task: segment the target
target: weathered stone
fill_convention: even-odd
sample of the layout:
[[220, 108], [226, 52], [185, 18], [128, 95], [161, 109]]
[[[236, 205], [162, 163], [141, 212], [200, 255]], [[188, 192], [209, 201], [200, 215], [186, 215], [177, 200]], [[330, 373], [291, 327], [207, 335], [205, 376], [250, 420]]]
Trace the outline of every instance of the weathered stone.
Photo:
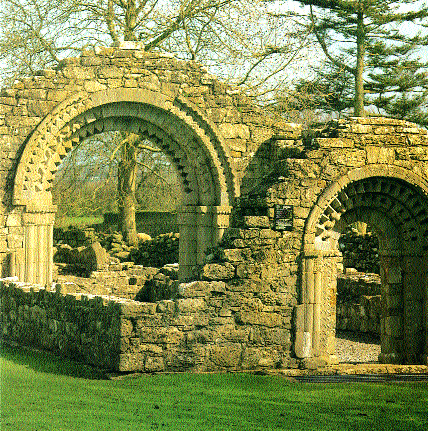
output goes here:
[[202, 271], [202, 277], [209, 280], [227, 280], [232, 279], [235, 275], [235, 267], [231, 264], [227, 262], [221, 264], [207, 264], [203, 266]]
[[252, 228], [269, 228], [270, 226], [270, 222], [268, 217], [266, 216], [244, 216], [244, 223], [245, 227]]
[[149, 372], [161, 372], [165, 370], [165, 367], [163, 358], [159, 357], [154, 357], [148, 356], [145, 362], [144, 369]]
[[[257, 107], [238, 89], [217, 81], [194, 62], [183, 62], [161, 54], [142, 52], [140, 44], [86, 51], [78, 59], [64, 59], [56, 70], [41, 72], [2, 91], [0, 102], [0, 188], [2, 209], [0, 219], [0, 264], [2, 272], [39, 286], [22, 287], [14, 297], [21, 308], [7, 300], [5, 333], [41, 346], [104, 363], [107, 367], [155, 371], [164, 369], [239, 369], [288, 365], [293, 346], [299, 357], [332, 359], [336, 318], [336, 269], [340, 263], [336, 243], [344, 226], [365, 220], [382, 234], [377, 255], [381, 262], [384, 359], [410, 360], [423, 351], [424, 322], [420, 318], [426, 308], [423, 282], [427, 268], [422, 258], [428, 245], [426, 227], [428, 185], [425, 179], [428, 174], [427, 132], [406, 121], [377, 118], [354, 118], [335, 121], [309, 132]], [[61, 160], [79, 141], [111, 127], [112, 123], [125, 131], [137, 131], [155, 140], [175, 164], [184, 187], [184, 207], [180, 214], [180, 254], [177, 236], [175, 262], [180, 261], [179, 275], [170, 269], [131, 275], [121, 262], [108, 265], [95, 250], [79, 250], [91, 277], [66, 286], [67, 295], [51, 294], [40, 286], [50, 286], [55, 269], [51, 261], [50, 245], [55, 208], [52, 204], [51, 183]], [[367, 293], [350, 313], [358, 317], [361, 329], [371, 331], [380, 301]], [[146, 281], [155, 283], [150, 303], [107, 299], [120, 294], [131, 300], [147, 288]], [[276, 225], [275, 211], [292, 206], [294, 215], [288, 226]], [[34, 319], [43, 331], [23, 331], [17, 323]], [[114, 251], [125, 260], [130, 250], [116, 237]], [[223, 352], [238, 345], [242, 352], [229, 361]], [[73, 341], [59, 342], [57, 335], [64, 326]], [[200, 277], [210, 281], [196, 281], [176, 286], [176, 282]], [[246, 356], [250, 342], [261, 346]], [[298, 305], [295, 321], [291, 322], [290, 309]], [[347, 312], [339, 302], [337, 315]], [[219, 347], [210, 360], [210, 347]], [[105, 277], [107, 267], [117, 275]], [[234, 225], [245, 229], [229, 228], [229, 217]], [[94, 239], [85, 236], [85, 246]], [[203, 258], [207, 249], [211, 259]], [[66, 248], [57, 247], [65, 256]]]
[[238, 322], [244, 324], [257, 325], [261, 325], [269, 327], [281, 326], [283, 322], [282, 321], [282, 317], [277, 313], [269, 313], [251, 310], [242, 310], [237, 314], [236, 318]]
[[226, 346], [214, 346], [209, 349], [208, 353], [210, 361], [214, 363], [216, 367], [223, 368], [229, 368], [236, 369], [240, 364], [242, 348], [239, 344], [230, 344]]
[[203, 298], [187, 298], [185, 299], [178, 299], [177, 302], [177, 311], [180, 313], [187, 314], [195, 312], [202, 311], [206, 309], [206, 304]]

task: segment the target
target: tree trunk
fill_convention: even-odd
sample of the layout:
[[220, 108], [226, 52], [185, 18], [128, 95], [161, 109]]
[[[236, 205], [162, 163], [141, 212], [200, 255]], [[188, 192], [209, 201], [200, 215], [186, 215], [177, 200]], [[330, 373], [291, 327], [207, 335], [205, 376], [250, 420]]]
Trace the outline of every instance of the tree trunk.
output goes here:
[[357, 15], [357, 59], [355, 73], [355, 92], [354, 111], [354, 115], [358, 117], [365, 117], [364, 104], [364, 81], [363, 77], [364, 67], [365, 45], [364, 13], [361, 8]]
[[128, 245], [136, 246], [138, 242], [135, 215], [135, 203], [136, 181], [137, 166], [136, 159], [137, 154], [136, 149], [128, 136], [123, 142], [121, 150], [121, 160], [118, 167], [118, 227], [122, 234], [124, 239]]

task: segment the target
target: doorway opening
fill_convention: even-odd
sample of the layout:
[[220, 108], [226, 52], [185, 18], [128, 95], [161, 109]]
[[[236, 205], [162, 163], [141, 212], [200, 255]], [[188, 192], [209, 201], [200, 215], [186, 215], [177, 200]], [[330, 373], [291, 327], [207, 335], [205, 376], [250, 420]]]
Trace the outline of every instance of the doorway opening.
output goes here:
[[336, 327], [336, 355], [340, 363], [376, 363], [381, 352], [380, 340], [381, 326], [381, 284], [379, 264], [379, 240], [370, 226], [363, 222], [355, 222], [345, 228], [338, 241], [338, 246], [342, 256], [342, 262], [338, 263], [337, 282]]

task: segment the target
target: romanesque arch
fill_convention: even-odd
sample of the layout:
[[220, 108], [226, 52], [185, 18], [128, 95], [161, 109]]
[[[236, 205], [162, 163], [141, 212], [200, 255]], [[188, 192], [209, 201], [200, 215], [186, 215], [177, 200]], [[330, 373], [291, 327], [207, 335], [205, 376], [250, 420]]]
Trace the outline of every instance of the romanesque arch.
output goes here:
[[383, 164], [372, 164], [351, 171], [334, 182], [322, 193], [311, 211], [305, 226], [301, 302], [298, 312], [300, 316], [296, 337], [296, 352], [300, 357], [321, 358], [326, 361], [334, 361], [335, 345], [335, 305], [337, 261], [340, 257], [337, 247], [337, 241], [343, 228], [354, 221], [368, 222], [379, 238], [382, 287], [381, 353], [379, 361], [389, 363], [426, 363], [427, 347], [427, 317], [425, 307], [427, 296], [428, 204], [428, 181], [404, 168]]
[[62, 102], [39, 124], [26, 143], [17, 167], [13, 190], [13, 205], [24, 207], [24, 248], [16, 260], [14, 271], [27, 281], [47, 284], [52, 278], [52, 232], [55, 209], [52, 204], [51, 185], [57, 168], [66, 154], [82, 140], [92, 135], [106, 131], [119, 130], [131, 131], [153, 140], [170, 158], [176, 167], [182, 182], [184, 193], [183, 209], [180, 218], [180, 272], [183, 279], [192, 275], [193, 267], [202, 261], [205, 250], [216, 243], [227, 226], [230, 206], [236, 193], [236, 186], [228, 158], [227, 150], [215, 126], [199, 111], [182, 97], [170, 96], [144, 89], [117, 88], [93, 93], [78, 93]]

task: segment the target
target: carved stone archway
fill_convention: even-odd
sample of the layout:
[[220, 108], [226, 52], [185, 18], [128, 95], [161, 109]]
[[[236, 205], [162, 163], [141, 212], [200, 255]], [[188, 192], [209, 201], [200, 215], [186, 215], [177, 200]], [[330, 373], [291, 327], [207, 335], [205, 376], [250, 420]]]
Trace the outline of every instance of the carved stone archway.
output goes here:
[[301, 303], [297, 312], [296, 355], [309, 361], [334, 362], [335, 355], [336, 272], [339, 255], [337, 242], [341, 232], [347, 224], [357, 221], [367, 222], [379, 237], [380, 247], [380, 262], [382, 286], [381, 347], [380, 361], [387, 363], [426, 363], [428, 350], [427, 317], [424, 305], [428, 296], [426, 276], [428, 261], [427, 257], [428, 243], [428, 182], [406, 169], [384, 165], [369, 165], [349, 172], [326, 189], [309, 215], [305, 229], [303, 258]]
[[55, 209], [52, 204], [51, 185], [58, 166], [69, 151], [84, 139], [98, 133], [115, 130], [132, 131], [153, 140], [169, 157], [176, 167], [184, 190], [183, 208], [179, 217], [180, 231], [180, 279], [186, 279], [193, 275], [195, 265], [201, 263], [205, 250], [216, 243], [229, 223], [230, 206], [236, 194], [236, 186], [226, 149], [213, 124], [190, 103], [180, 97], [171, 97], [147, 90], [119, 88], [90, 94], [82, 93], [76, 94], [59, 105], [46, 117], [34, 131], [26, 144], [18, 165], [14, 182], [13, 205], [24, 208], [24, 248], [12, 258], [15, 272], [22, 280], [44, 284], [50, 283], [52, 279], [52, 233]]

